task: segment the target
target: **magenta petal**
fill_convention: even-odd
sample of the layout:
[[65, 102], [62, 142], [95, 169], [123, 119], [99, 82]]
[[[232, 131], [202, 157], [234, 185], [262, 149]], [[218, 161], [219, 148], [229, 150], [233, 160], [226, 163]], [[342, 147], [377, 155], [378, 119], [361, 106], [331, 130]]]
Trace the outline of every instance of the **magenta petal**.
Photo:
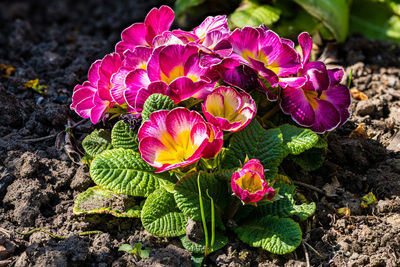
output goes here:
[[76, 110], [77, 114], [83, 118], [89, 118], [91, 109], [94, 107], [93, 98], [94, 97], [90, 97], [85, 99], [84, 99], [77, 103], [75, 107], [75, 112]]
[[152, 82], [147, 88], [143, 88], [138, 91], [136, 97], [134, 106], [137, 112], [141, 112], [143, 110], [143, 106], [148, 97], [153, 94], [158, 93], [165, 95], [169, 95], [169, 90], [168, 85], [163, 82]]
[[[282, 47], [279, 53], [279, 56], [274, 60], [279, 66], [279, 73], [276, 73], [280, 76], [283, 76], [296, 74], [299, 69], [301, 65], [299, 61], [299, 56], [295, 50], [293, 48], [286, 44], [282, 44]], [[269, 57], [268, 60], [270, 60]]]
[[151, 48], [142, 46], [137, 46], [134, 51], [129, 50], [125, 51], [124, 56], [123, 66], [128, 68], [135, 69], [139, 68], [144, 69], [147, 67], [147, 63], [150, 58], [151, 55], [153, 50]]
[[123, 53], [127, 50], [134, 50], [136, 46], [141, 45], [148, 45], [146, 41], [145, 36], [146, 28], [144, 23], [136, 23], [122, 31], [121, 36], [122, 41], [121, 41], [117, 44], [115, 49], [118, 54], [123, 55]]
[[228, 40], [232, 46], [233, 52], [239, 55], [240, 56], [242, 56], [243, 52], [247, 51], [251, 53], [255, 56], [257, 56], [259, 47], [259, 43], [258, 42], [260, 37], [260, 33], [255, 29], [250, 27], [245, 27], [242, 29], [238, 29], [234, 30]]
[[169, 95], [171, 98], [175, 103], [176, 104], [182, 101], [191, 97], [201, 90], [203, 85], [206, 83], [201, 81], [194, 83], [190, 78], [186, 77], [181, 77], [176, 79], [171, 83], [169, 87], [171, 91], [170, 95]]
[[321, 98], [333, 104], [339, 112], [340, 113], [341, 121], [340, 125], [344, 124], [348, 119], [350, 115], [348, 109], [351, 103], [350, 91], [346, 86], [338, 84], [339, 85], [334, 85], [330, 87], [322, 93]]
[[292, 40], [284, 38], [279, 38], [281, 39], [281, 43], [284, 44], [286, 44], [292, 48], [296, 47], [295, 46], [294, 42]]
[[98, 81], [100, 78], [99, 73], [99, 69], [102, 61], [100, 60], [96, 60], [91, 66], [89, 69], [88, 74], [88, 79], [93, 86], [97, 86]]
[[138, 90], [141, 88], [145, 88], [149, 86], [150, 82], [147, 71], [146, 71], [142, 69], [138, 69], [128, 73], [125, 79], [125, 83], [126, 87], [137, 91]]
[[221, 129], [210, 123], [206, 123], [209, 131], [208, 135], [210, 136], [209, 141], [209, 142], [202, 152], [204, 158], [212, 158], [216, 156], [220, 151], [222, 149], [223, 143], [223, 133]]
[[264, 168], [260, 161], [261, 160], [255, 159], [251, 159], [243, 166], [243, 170], [250, 170], [250, 171], [258, 173], [263, 180], [264, 178]]
[[303, 57], [302, 60], [302, 64], [304, 65], [309, 61], [311, 53], [312, 47], [312, 40], [310, 36], [307, 32], [302, 32], [298, 37], [298, 41], [300, 46], [302, 50]]
[[331, 69], [327, 70], [330, 82], [330, 86], [332, 86], [337, 84], [341, 82], [343, 78], [344, 74], [344, 70], [339, 68], [334, 68], [336, 69]]
[[307, 78], [303, 76], [299, 76], [301, 77], [290, 77], [280, 78], [280, 80], [279, 85], [284, 88], [289, 87], [298, 88], [296, 87], [301, 87], [307, 82]]
[[92, 86], [89, 82], [86, 82], [82, 85], [76, 85], [73, 91], [72, 100], [72, 102], [70, 107], [73, 111], [74, 110], [77, 104], [82, 101], [88, 98], [93, 98], [94, 95], [96, 91], [96, 88]]
[[311, 89], [316, 91], [320, 93], [327, 88], [328, 88], [329, 84], [329, 78], [328, 73], [326, 67], [324, 63], [317, 61], [313, 61], [315, 62], [310, 62], [306, 64], [304, 68], [301, 72], [306, 74], [308, 77], [307, 87], [310, 87]]
[[160, 110], [162, 111], [157, 111], [150, 114], [149, 119], [149, 120], [144, 122], [140, 128], [138, 132], [138, 139], [140, 143], [144, 138], [148, 137], [152, 137], [161, 140], [162, 134], [166, 132], [166, 118], [169, 112], [168, 110]]
[[159, 8], [160, 9], [153, 8], [148, 14], [145, 19], [144, 23], [146, 27], [145, 38], [148, 44], [152, 45], [153, 38], [157, 35], [161, 34], [165, 31], [168, 31], [173, 21], [175, 16], [173, 10], [169, 7], [164, 5]]
[[286, 114], [291, 115], [292, 119], [302, 126], [310, 127], [315, 121], [315, 116], [314, 111], [304, 94], [302, 88], [296, 88], [288, 87], [282, 90], [281, 101], [280, 105], [282, 110]]
[[175, 68], [179, 66], [183, 67], [188, 59], [193, 55], [197, 53], [198, 49], [194, 46], [188, 45], [182, 46], [184, 45], [170, 45], [162, 49], [159, 55], [159, 62], [161, 70], [165, 75], [169, 76], [171, 72]]
[[316, 100], [318, 104], [316, 108], [314, 109], [315, 115], [315, 123], [309, 128], [312, 130], [317, 133], [321, 134], [327, 131], [333, 130], [335, 128], [339, 125], [341, 120], [340, 115], [335, 106], [327, 101], [318, 99], [316, 99]]
[[213, 17], [210, 16], [205, 19], [199, 26], [193, 29], [193, 33], [200, 39], [204, 38], [207, 34], [208, 33], [214, 31], [218, 31], [222, 33], [228, 33], [229, 31], [227, 20], [227, 18], [224, 14], [223, 16], [219, 16]]
[[270, 83], [272, 87], [276, 86], [278, 84], [279, 80], [278, 76], [271, 70], [266, 68], [263, 62], [250, 58], [249, 59], [249, 60], [254, 70], [258, 71], [263, 78], [268, 82]]
[[[209, 136], [208, 129], [206, 123], [202, 122], [196, 124], [190, 128], [190, 136], [192, 143], [193, 144], [197, 145], [200, 147], [206, 139], [208, 144]], [[202, 151], [205, 146], [206, 145], [204, 145], [201, 150]]]

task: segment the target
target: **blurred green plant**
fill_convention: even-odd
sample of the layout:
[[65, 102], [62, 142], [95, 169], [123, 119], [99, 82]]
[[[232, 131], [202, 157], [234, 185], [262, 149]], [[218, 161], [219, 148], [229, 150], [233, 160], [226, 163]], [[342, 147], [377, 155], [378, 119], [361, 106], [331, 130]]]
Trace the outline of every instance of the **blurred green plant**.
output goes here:
[[[400, 43], [400, 0], [242, 0], [239, 6], [230, 14], [229, 18], [230, 28], [249, 26], [255, 27], [264, 24], [273, 30], [286, 37], [292, 38], [301, 32], [306, 31], [312, 33], [314, 37], [318, 37], [328, 40], [336, 40], [343, 43], [349, 34], [360, 34], [372, 39], [389, 40]], [[222, 1], [218, 0], [214, 1], [208, 0], [177, 0], [175, 3], [175, 10], [177, 15], [180, 19], [181, 26], [187, 26], [196, 20], [196, 13], [203, 15], [211, 10], [215, 10], [208, 7]], [[225, 4], [225, 9], [223, 13], [229, 12], [228, 8]], [[231, 3], [230, 8], [237, 3]]]

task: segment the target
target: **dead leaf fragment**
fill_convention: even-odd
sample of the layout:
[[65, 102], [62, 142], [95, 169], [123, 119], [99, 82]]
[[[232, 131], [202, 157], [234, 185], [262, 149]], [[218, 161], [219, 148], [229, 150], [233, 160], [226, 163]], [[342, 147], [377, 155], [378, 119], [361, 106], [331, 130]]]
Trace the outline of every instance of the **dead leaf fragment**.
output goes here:
[[354, 99], [363, 101], [368, 100], [368, 96], [366, 95], [362, 92], [356, 89], [357, 88], [352, 88], [350, 91], [352, 96]]
[[34, 90], [36, 92], [40, 94], [44, 94], [46, 93], [45, 89], [49, 86], [44, 85], [40, 85], [39, 83], [39, 79], [37, 77], [36, 79], [28, 81], [29, 82], [24, 83], [24, 85], [26, 88], [30, 88]]
[[357, 128], [352, 131], [349, 136], [350, 138], [359, 139], [367, 139], [368, 137], [368, 135], [365, 130], [362, 124], [361, 124], [357, 126]]
[[367, 208], [368, 206], [377, 202], [377, 200], [375, 196], [372, 192], [369, 192], [369, 193], [362, 197], [361, 200], [360, 206], [363, 208]]
[[13, 74], [16, 70], [17, 69], [13, 66], [4, 64], [0, 64], [0, 72], [1, 72], [3, 77], [6, 78], [7, 78]]
[[351, 212], [350, 208], [346, 207], [341, 208], [337, 209], [336, 208], [336, 212], [341, 215], [348, 216], [352, 215], [351, 214]]

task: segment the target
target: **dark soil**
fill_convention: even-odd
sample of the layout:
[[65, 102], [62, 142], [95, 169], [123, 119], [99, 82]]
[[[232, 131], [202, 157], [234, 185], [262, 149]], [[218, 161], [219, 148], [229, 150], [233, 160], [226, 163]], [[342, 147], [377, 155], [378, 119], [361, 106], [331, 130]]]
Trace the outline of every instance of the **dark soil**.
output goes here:
[[[140, 21], [152, 7], [160, 5], [160, 1], [95, 1], [60, 0], [56, 1], [8, 1], [0, 2], [0, 64], [11, 65], [17, 69], [7, 77], [5, 69], [0, 70], [0, 162], [0, 266], [190, 266], [190, 254], [183, 250], [178, 239], [157, 238], [147, 233], [138, 220], [116, 219], [110, 216], [77, 216], [72, 214], [73, 202], [77, 195], [93, 184], [86, 170], [73, 162], [74, 156], [69, 137], [58, 133], [81, 120], [68, 109], [73, 86], [85, 80], [88, 68], [93, 61], [112, 51], [122, 29], [136, 21]], [[284, 256], [273, 255], [260, 249], [250, 248], [232, 237], [226, 247], [212, 254], [207, 260], [207, 264], [222, 266], [306, 266], [307, 258], [312, 266], [400, 266], [400, 48], [392, 44], [352, 37], [343, 45], [327, 44], [320, 57], [328, 64], [345, 66], [347, 76], [353, 68], [352, 86], [365, 94], [369, 100], [353, 100], [351, 107], [352, 117], [343, 127], [330, 134], [327, 160], [320, 170], [310, 173], [303, 172], [294, 167], [288, 168], [293, 179], [322, 189], [324, 194], [300, 185], [298, 191], [317, 204], [317, 211], [313, 218], [302, 224], [305, 244], [292, 253]], [[121, 244], [138, 242], [151, 249], [150, 258], [135, 262], [133, 256], [117, 251]], [[23, 86], [25, 82], [37, 78], [48, 87], [44, 95]], [[360, 208], [360, 198], [371, 190], [376, 196], [379, 202], [366, 208]], [[93, 129], [89, 121], [73, 128], [75, 138], [81, 139]], [[34, 228], [44, 228], [53, 234], [68, 237], [61, 240], [39, 231], [27, 236], [19, 235], [16, 231], [26, 232]], [[339, 215], [335, 209], [350, 207], [351, 216]], [[362, 124], [366, 133], [357, 135], [351, 132]], [[97, 234], [78, 236], [81, 232], [99, 230]]]

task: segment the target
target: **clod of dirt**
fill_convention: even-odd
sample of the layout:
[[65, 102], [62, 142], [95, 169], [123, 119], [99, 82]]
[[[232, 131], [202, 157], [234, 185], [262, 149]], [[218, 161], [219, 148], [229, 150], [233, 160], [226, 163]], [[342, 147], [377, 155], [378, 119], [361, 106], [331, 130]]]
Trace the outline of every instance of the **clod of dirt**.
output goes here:
[[71, 189], [79, 191], [83, 191], [87, 189], [93, 182], [87, 170], [86, 166], [83, 165], [78, 167], [74, 176], [70, 184]]
[[194, 242], [204, 239], [204, 230], [202, 224], [202, 223], [194, 221], [193, 220], [189, 218], [186, 227], [186, 235], [188, 239]]
[[160, 249], [156, 252], [152, 250], [149, 257], [150, 258], [142, 259], [138, 262], [137, 261], [137, 266], [141, 266], [145, 267], [150, 266], [165, 267], [174, 267], [191, 266], [190, 253], [184, 249], [178, 247], [174, 245], [170, 244], [165, 248]]

